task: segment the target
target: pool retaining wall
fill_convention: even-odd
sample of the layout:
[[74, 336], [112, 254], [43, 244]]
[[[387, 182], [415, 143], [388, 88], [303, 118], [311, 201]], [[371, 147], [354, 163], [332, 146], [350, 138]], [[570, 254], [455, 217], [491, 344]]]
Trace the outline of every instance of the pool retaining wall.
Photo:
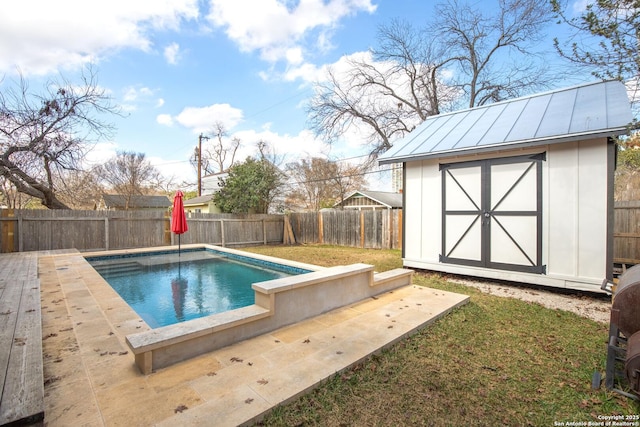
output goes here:
[[126, 341], [135, 356], [135, 362], [142, 373], [148, 374], [155, 370], [201, 355], [240, 341], [270, 332], [274, 330], [371, 297], [411, 283], [412, 270], [397, 269], [375, 274], [373, 266], [365, 264], [352, 265], [332, 267], [313, 272], [254, 284], [255, 304], [215, 315], [126, 336]]

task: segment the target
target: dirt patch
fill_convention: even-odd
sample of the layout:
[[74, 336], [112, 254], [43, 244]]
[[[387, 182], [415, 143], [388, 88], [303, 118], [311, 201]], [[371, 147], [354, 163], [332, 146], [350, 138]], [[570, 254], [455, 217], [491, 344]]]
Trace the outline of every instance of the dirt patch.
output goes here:
[[574, 294], [568, 295], [541, 289], [537, 289], [520, 286], [512, 286], [500, 283], [492, 282], [484, 282], [467, 279], [448, 277], [447, 280], [476, 288], [485, 293], [503, 297], [509, 297], [531, 302], [538, 303], [545, 307], [552, 309], [566, 310], [601, 323], [609, 323], [610, 317], [611, 302], [610, 298], [605, 296], [600, 297], [593, 296], [586, 294]]

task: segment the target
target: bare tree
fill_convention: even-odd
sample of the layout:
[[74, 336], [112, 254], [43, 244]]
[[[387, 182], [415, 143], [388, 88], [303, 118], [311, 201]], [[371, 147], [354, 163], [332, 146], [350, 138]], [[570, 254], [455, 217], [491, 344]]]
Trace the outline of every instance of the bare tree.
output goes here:
[[330, 68], [327, 73], [327, 80], [315, 84], [316, 96], [312, 98], [308, 106], [310, 124], [315, 133], [332, 142], [354, 127], [364, 127], [372, 154], [378, 154], [390, 148], [393, 140], [411, 130], [428, 116], [439, 113], [441, 103], [449, 100], [450, 94], [443, 91], [444, 86], [440, 84], [443, 63], [437, 56], [434, 46], [409, 24], [394, 21], [388, 26], [379, 29], [380, 48], [361, 58], [352, 57], [346, 60], [347, 71], [342, 72]]
[[0, 178], [0, 199], [3, 207], [13, 209], [22, 209], [31, 206], [37, 199], [26, 194], [18, 192], [13, 184], [9, 181], [1, 177]]
[[356, 165], [345, 163], [338, 163], [338, 175], [334, 176], [333, 181], [336, 189], [338, 202], [344, 201], [348, 194], [354, 191], [363, 189], [366, 184], [366, 179], [364, 173], [367, 168], [367, 164], [361, 165]]
[[[229, 139], [229, 135], [223, 123], [216, 122], [206, 139], [212, 143], [205, 145], [202, 149], [201, 167], [205, 174], [212, 174], [226, 171], [234, 164], [237, 151], [241, 144], [241, 140], [236, 137]], [[197, 171], [198, 165], [198, 157], [200, 154], [200, 148], [196, 147], [193, 155], [191, 159], [191, 163]]]
[[59, 197], [66, 205], [73, 209], [94, 209], [104, 191], [104, 189], [99, 180], [98, 176], [92, 171], [84, 171], [75, 170], [68, 171], [59, 177], [57, 186]]
[[466, 106], [472, 107], [519, 96], [525, 93], [536, 91], [548, 84], [546, 66], [531, 49], [543, 38], [542, 28], [551, 20], [552, 11], [549, 5], [535, 0], [498, 0], [499, 8], [497, 15], [487, 16], [478, 6], [474, 7], [456, 0], [448, 0], [436, 6], [437, 19], [434, 26], [434, 34], [443, 45], [449, 61], [454, 61], [456, 76], [451, 83], [455, 86], [461, 88], [467, 101]]
[[[194, 169], [197, 174], [198, 170], [199, 170], [198, 163], [199, 160], [201, 163], [200, 167], [205, 174], [209, 174], [214, 173], [209, 161], [209, 157], [203, 154], [201, 159], [199, 159], [201, 154], [199, 145], [196, 145], [193, 153], [189, 160], [191, 165]], [[206, 150], [202, 150], [203, 152]]]
[[163, 187], [163, 178], [159, 171], [147, 160], [145, 154], [123, 151], [121, 151], [114, 157], [102, 165], [98, 166], [95, 171], [96, 175], [104, 182], [107, 188], [115, 193], [126, 197], [126, 208], [128, 208], [133, 197], [137, 195], [146, 195], [154, 193]]
[[266, 160], [277, 168], [282, 167], [287, 155], [278, 153], [273, 145], [267, 141], [260, 139], [256, 144], [258, 151], [260, 160]]
[[338, 175], [338, 168], [337, 164], [322, 158], [315, 157], [308, 159], [302, 159], [297, 162], [291, 163], [287, 165], [287, 170], [290, 178], [295, 181], [295, 186], [289, 191], [287, 199], [289, 205], [301, 206], [308, 210], [317, 211], [323, 208], [332, 206], [336, 201], [336, 194], [332, 179]]
[[62, 78], [49, 81], [43, 93], [31, 93], [27, 81], [21, 76], [19, 82], [9, 86], [0, 93], [0, 175], [14, 186], [17, 191], [40, 200], [45, 207], [52, 209], [64, 209], [69, 207], [58, 198], [56, 185], [57, 179], [63, 171], [80, 169], [80, 161], [93, 142], [112, 133], [113, 127], [96, 117], [106, 113], [118, 113], [118, 109], [111, 104], [110, 99], [98, 85], [95, 74], [91, 70], [82, 77], [82, 84], [75, 85]]
[[235, 137], [226, 142], [222, 139], [228, 137], [228, 132], [222, 123], [218, 122], [214, 126], [213, 134], [215, 138], [215, 142], [213, 144], [212, 149], [208, 154], [217, 167], [217, 172], [224, 172], [234, 163], [236, 154], [241, 142], [239, 138]]
[[308, 210], [317, 211], [323, 208], [331, 207], [345, 198], [347, 194], [363, 187], [365, 183], [364, 176], [360, 167], [317, 157], [303, 159], [287, 165], [287, 170], [290, 178], [294, 180], [295, 184], [289, 192], [287, 197], [289, 205], [301, 206]]
[[378, 47], [372, 50], [369, 57], [347, 60], [347, 72], [329, 68], [326, 80], [316, 84], [316, 94], [308, 105], [310, 125], [316, 134], [331, 142], [342, 136], [353, 127], [365, 129], [372, 156], [390, 149], [394, 140], [410, 131], [429, 116], [463, 105], [476, 106], [538, 90], [550, 82], [544, 71], [544, 64], [530, 49], [551, 16], [550, 8], [535, 0], [499, 0], [498, 14], [492, 15], [454, 0], [449, 0], [436, 6], [435, 20], [427, 27], [420, 31], [403, 22], [393, 21], [388, 25], [380, 27], [378, 34]]

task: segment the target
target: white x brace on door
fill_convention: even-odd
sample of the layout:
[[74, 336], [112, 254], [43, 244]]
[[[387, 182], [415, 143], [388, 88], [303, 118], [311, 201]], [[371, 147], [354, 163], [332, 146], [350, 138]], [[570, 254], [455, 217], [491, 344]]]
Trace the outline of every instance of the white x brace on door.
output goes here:
[[546, 159], [543, 153], [535, 156], [523, 156], [441, 165], [443, 206], [442, 221], [442, 247], [441, 262], [517, 271], [545, 273], [545, 267], [542, 262], [542, 162]]

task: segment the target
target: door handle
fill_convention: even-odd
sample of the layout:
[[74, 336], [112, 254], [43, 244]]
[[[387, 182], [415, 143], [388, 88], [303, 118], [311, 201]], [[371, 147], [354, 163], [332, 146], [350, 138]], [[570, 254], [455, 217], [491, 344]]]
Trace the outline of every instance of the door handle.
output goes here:
[[487, 211], [486, 210], [483, 214], [484, 217], [482, 221], [482, 225], [488, 225], [490, 220], [491, 214]]

